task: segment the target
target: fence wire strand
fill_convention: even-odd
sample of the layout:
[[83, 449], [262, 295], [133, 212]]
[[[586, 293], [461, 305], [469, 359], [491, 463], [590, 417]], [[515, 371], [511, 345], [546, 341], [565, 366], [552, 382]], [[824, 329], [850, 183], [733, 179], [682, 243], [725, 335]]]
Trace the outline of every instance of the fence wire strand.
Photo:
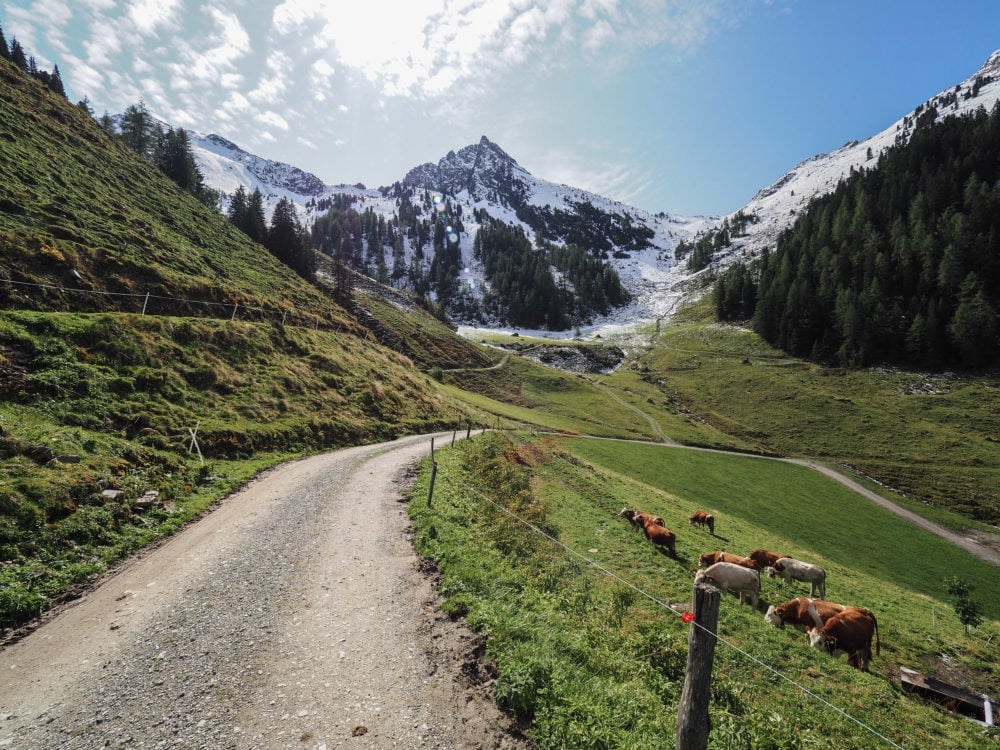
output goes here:
[[[438, 473], [451, 480], [452, 484], [477, 496], [510, 517], [564, 550], [570, 555], [580, 560], [619, 583], [629, 588], [679, 617], [683, 614], [681, 611], [566, 544], [510, 510], [478, 490], [446, 471], [442, 472], [439, 467]], [[705, 628], [700, 623], [692, 622], [692, 626], [697, 627], [734, 651], [793, 686], [805, 694], [814, 699], [898, 750], [906, 750], [901, 746], [875, 729], [760, 659], [746, 651], [724, 637]]]

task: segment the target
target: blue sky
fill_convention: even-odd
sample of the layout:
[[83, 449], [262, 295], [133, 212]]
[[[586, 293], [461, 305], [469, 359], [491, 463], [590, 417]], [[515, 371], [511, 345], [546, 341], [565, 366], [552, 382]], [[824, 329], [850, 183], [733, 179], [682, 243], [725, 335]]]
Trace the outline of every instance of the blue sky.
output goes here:
[[299, 166], [329, 183], [390, 184], [415, 166], [489, 136], [535, 176], [589, 190], [649, 210], [691, 215], [731, 213], [804, 158], [877, 133], [931, 96], [971, 76], [1000, 44], [1000, 1], [885, 0], [349, 0], [20, 0], [0, 3], [0, 23], [8, 40], [15, 36], [44, 69], [58, 63], [70, 99], [88, 98], [96, 114], [118, 112], [142, 99], [154, 115], [178, 127], [222, 135], [255, 154]]

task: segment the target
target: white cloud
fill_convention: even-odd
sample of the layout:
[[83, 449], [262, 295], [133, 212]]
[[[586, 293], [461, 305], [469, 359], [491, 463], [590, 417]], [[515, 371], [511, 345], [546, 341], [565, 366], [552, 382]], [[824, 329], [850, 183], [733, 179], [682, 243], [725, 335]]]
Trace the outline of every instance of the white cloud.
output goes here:
[[121, 45], [119, 37], [113, 33], [113, 29], [103, 24], [96, 24], [92, 29], [92, 37], [83, 43], [87, 61], [92, 66], [99, 68], [111, 67], [114, 56], [121, 52]]
[[333, 12], [328, 3], [315, 0], [286, 0], [274, 9], [272, 16], [272, 23], [276, 31], [283, 36], [306, 28], [311, 20], [326, 13]]
[[649, 46], [669, 45], [684, 53], [700, 45], [722, 19], [740, 12], [731, 0], [700, 2], [693, 0], [548, 0], [406, 0], [368, 0], [349, 4], [311, 0], [284, 0], [273, 12], [273, 28], [278, 35], [298, 38], [307, 33], [312, 47], [332, 46], [341, 64], [360, 72], [386, 95], [421, 98], [442, 96], [462, 84], [474, 92], [490, 90], [482, 82], [529, 64], [535, 77], [583, 55], [590, 63], [608, 64], [607, 55], [613, 53], [612, 64], [620, 64]]
[[141, 35], [148, 36], [156, 34], [159, 27], [166, 27], [166, 31], [175, 28], [179, 16], [179, 12], [183, 10], [182, 0], [133, 0], [127, 4], [126, 15], [134, 27]]
[[285, 131], [289, 130], [289, 124], [282, 116], [271, 110], [267, 110], [257, 114], [254, 119], [264, 125], [276, 128]]
[[544, 174], [547, 180], [576, 187], [626, 203], [630, 203], [645, 193], [653, 182], [652, 175], [647, 171], [622, 163], [601, 160], [585, 153], [574, 153], [555, 150], [549, 150], [539, 159], [538, 174]]

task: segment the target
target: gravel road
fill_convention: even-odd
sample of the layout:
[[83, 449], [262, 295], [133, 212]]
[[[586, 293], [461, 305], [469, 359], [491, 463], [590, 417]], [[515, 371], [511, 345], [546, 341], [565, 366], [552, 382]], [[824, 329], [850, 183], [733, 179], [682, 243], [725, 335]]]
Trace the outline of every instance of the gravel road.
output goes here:
[[431, 578], [423, 572], [407, 536], [409, 524], [402, 498], [416, 461], [429, 452], [430, 436], [343, 450], [287, 464], [267, 472], [165, 544], [121, 567], [90, 593], [21, 640], [0, 651], [0, 748], [46, 748], [522, 748], [530, 746], [492, 702], [489, 676], [475, 655], [480, 642], [470, 631], [441, 614]]

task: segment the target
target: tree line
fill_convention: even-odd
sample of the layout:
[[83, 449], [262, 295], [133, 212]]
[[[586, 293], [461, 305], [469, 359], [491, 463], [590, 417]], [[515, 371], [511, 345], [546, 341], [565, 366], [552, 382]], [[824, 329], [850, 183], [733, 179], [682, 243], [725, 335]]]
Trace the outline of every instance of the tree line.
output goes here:
[[900, 139], [884, 153], [875, 168], [854, 171], [830, 194], [815, 198], [771, 250], [749, 264], [736, 264], [720, 277], [714, 289], [716, 312], [721, 320], [752, 320], [753, 328], [769, 342], [789, 352], [819, 361], [856, 366], [885, 363], [933, 369], [953, 367], [982, 368], [1000, 360], [1000, 107], [988, 113], [982, 108], [966, 116], [917, 117], [909, 140]]
[[35, 58], [26, 52], [16, 37], [12, 37], [9, 44], [0, 26], [0, 58], [10, 61], [23, 72], [40, 81], [52, 91], [66, 99], [67, 96], [58, 65], [54, 65], [53, 71], [49, 72], [38, 67]]
[[697, 272], [711, 265], [715, 253], [730, 246], [734, 238], [745, 236], [748, 225], [755, 223], [760, 219], [756, 214], [747, 214], [740, 210], [731, 217], [724, 218], [722, 224], [716, 229], [705, 233], [697, 237], [691, 242], [681, 240], [675, 248], [675, 259], [680, 260], [687, 259], [687, 270]]
[[487, 313], [505, 320], [510, 324], [532, 328], [564, 329], [588, 319], [596, 313], [607, 314], [611, 307], [625, 304], [629, 297], [621, 285], [617, 272], [605, 262], [579, 247], [571, 245], [561, 246], [542, 240], [533, 246], [522, 228], [491, 218], [483, 212], [473, 246], [474, 256], [481, 261], [490, 286], [484, 297], [483, 305]]

